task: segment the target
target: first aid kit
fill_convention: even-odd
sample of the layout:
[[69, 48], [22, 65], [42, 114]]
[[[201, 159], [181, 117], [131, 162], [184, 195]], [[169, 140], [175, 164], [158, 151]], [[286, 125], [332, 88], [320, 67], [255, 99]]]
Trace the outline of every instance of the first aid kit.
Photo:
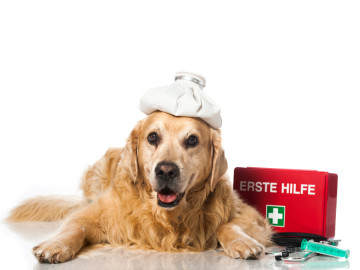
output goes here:
[[234, 188], [240, 195], [243, 200], [254, 207], [267, 218], [269, 222], [277, 233], [302, 233], [318, 235], [327, 238], [335, 237], [336, 204], [338, 176], [332, 173], [310, 170], [273, 169], [263, 168], [245, 168], [237, 167], [234, 171]]

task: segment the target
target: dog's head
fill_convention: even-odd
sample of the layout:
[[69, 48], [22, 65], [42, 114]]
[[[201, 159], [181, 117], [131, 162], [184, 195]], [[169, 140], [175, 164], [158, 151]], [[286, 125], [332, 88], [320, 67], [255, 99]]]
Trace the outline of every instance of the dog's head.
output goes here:
[[154, 112], [139, 123], [132, 132], [128, 141], [127, 148], [131, 153], [128, 166], [130, 175], [135, 183], [140, 176], [149, 183], [153, 191], [156, 192], [157, 204], [161, 207], [172, 209], [181, 203], [183, 197], [191, 188], [200, 183], [207, 185], [213, 190], [221, 176], [224, 175], [227, 169], [227, 164], [221, 144], [221, 139], [219, 130], [213, 129], [200, 119], [187, 117], [176, 117], [166, 113], [160, 112]]

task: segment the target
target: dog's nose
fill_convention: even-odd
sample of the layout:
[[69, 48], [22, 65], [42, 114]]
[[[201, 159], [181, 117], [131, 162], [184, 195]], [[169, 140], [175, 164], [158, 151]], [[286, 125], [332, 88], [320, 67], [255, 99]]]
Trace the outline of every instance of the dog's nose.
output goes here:
[[156, 166], [155, 170], [156, 176], [164, 180], [172, 180], [180, 175], [180, 172], [178, 167], [176, 164], [167, 162], [161, 162]]

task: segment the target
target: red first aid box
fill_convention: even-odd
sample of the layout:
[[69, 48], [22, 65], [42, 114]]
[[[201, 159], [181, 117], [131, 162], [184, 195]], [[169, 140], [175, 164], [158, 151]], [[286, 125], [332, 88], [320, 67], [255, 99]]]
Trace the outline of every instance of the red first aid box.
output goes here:
[[270, 169], [264, 168], [243, 168], [237, 167], [234, 171], [234, 188], [240, 195], [243, 200], [254, 207], [267, 218], [276, 232], [287, 232], [308, 233], [320, 235], [330, 238], [335, 236], [336, 207], [337, 195], [337, 186], [338, 178], [336, 174], [324, 172], [309, 170]]

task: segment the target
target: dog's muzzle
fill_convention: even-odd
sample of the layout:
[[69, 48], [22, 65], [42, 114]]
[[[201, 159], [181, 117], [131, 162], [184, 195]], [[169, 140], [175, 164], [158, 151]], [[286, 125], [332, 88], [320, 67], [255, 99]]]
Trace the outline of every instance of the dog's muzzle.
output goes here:
[[184, 195], [184, 193], [180, 193], [179, 190], [178, 181], [180, 176], [180, 172], [179, 168], [176, 164], [169, 162], [161, 162], [156, 165], [155, 172], [157, 182], [157, 186], [155, 191], [157, 192], [158, 205], [162, 207], [170, 208], [178, 205], [180, 201]]

